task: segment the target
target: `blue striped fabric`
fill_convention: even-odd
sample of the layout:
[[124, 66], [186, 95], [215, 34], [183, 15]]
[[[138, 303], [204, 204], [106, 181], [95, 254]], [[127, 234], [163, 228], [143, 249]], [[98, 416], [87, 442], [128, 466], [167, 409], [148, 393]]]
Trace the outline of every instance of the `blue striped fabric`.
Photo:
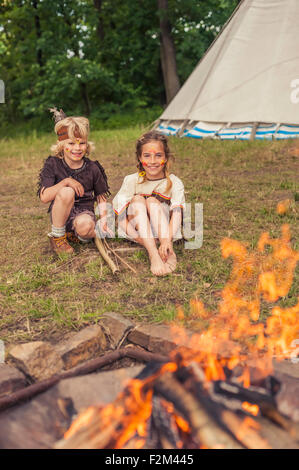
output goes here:
[[[205, 123], [200, 122], [200, 126], [196, 124], [190, 129], [185, 129], [183, 132], [182, 137], [190, 137], [199, 139], [208, 138], [217, 138], [223, 140], [232, 140], [236, 139], [241, 140], [249, 140], [251, 135], [253, 125], [247, 125], [220, 129], [224, 126], [221, 124], [215, 124], [215, 127], [208, 123], [204, 129]], [[299, 125], [281, 125], [278, 129], [276, 124], [268, 125], [262, 124], [257, 127], [255, 139], [262, 140], [297, 138], [299, 137]], [[172, 121], [170, 125], [164, 125], [161, 123], [158, 127], [158, 131], [166, 135], [177, 135], [180, 130], [181, 126]]]

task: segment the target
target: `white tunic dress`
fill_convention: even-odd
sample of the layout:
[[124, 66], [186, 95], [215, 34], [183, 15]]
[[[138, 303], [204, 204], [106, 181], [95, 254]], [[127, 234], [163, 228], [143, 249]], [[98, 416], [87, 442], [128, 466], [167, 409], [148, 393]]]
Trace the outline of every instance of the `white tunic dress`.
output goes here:
[[[184, 186], [181, 180], [173, 174], [170, 174], [169, 178], [171, 179], [172, 185], [171, 189], [166, 193], [167, 183], [167, 179], [165, 178], [154, 180], [147, 180], [142, 183], [143, 177], [139, 177], [139, 173], [135, 173], [125, 177], [121, 187], [112, 202], [114, 211], [118, 216], [126, 213], [126, 210], [134, 196], [137, 195], [148, 197], [152, 196], [157, 198], [161, 202], [165, 202], [168, 206], [170, 211], [176, 208], [182, 208], [182, 215], [184, 215], [185, 207], [185, 203]], [[182, 238], [181, 226], [177, 231], [173, 238], [174, 241]], [[121, 230], [119, 233], [120, 236], [130, 239], [130, 237]]]
[[172, 183], [172, 186], [169, 192], [166, 192], [167, 184], [167, 179], [165, 178], [154, 180], [148, 180], [142, 182], [143, 178], [137, 173], [134, 173], [125, 177], [121, 187], [112, 201], [114, 212], [118, 215], [122, 214], [128, 206], [135, 195], [139, 195], [147, 197], [152, 196], [157, 197], [161, 202], [164, 201], [170, 206], [170, 210], [179, 207], [185, 210], [185, 203], [184, 186], [181, 180], [172, 173], [169, 177]]

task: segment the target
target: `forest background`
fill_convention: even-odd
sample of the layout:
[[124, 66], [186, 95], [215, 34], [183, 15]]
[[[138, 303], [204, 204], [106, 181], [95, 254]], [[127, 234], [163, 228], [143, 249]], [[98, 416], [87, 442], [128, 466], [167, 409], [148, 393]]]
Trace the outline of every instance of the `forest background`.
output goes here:
[[48, 107], [61, 107], [70, 115], [82, 114], [89, 117], [93, 129], [121, 128], [154, 121], [187, 78], [238, 4], [237, 0], [14, 0], [0, 0], [0, 79], [5, 83], [5, 102], [0, 107], [0, 137], [31, 133], [33, 129], [40, 131], [52, 131], [52, 123], [49, 117]]

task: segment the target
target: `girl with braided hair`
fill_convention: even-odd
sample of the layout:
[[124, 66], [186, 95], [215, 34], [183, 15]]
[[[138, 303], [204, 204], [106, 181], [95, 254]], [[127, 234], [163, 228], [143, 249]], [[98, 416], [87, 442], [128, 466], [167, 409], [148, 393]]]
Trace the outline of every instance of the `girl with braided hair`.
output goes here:
[[[159, 276], [170, 274], [176, 268], [176, 256], [172, 246], [175, 239], [181, 238], [182, 211], [185, 207], [184, 185], [178, 177], [169, 173], [169, 169], [172, 156], [168, 146], [167, 138], [155, 131], [150, 131], [142, 136], [136, 143], [136, 155], [138, 172], [125, 177], [122, 186], [113, 200], [114, 211], [118, 216], [119, 227], [123, 230], [124, 236], [144, 246], [148, 253], [153, 274]], [[156, 242], [160, 243], [158, 248]]]

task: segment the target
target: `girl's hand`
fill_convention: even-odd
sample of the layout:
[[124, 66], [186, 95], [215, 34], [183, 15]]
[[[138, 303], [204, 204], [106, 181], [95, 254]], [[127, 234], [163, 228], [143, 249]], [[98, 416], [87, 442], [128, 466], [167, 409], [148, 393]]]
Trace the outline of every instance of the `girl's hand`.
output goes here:
[[109, 235], [109, 236], [113, 237], [113, 233], [112, 232], [109, 228], [107, 224], [107, 220], [106, 217], [102, 217], [98, 222], [100, 231], [100, 233]]
[[166, 262], [169, 256], [173, 254], [174, 254], [172, 242], [169, 240], [163, 240], [160, 245], [159, 250], [158, 248], [159, 254], [163, 262]]
[[72, 178], [68, 177], [70, 178], [66, 178], [67, 182], [66, 186], [73, 188], [77, 196], [82, 197], [84, 194], [84, 188], [82, 184], [76, 180]]

